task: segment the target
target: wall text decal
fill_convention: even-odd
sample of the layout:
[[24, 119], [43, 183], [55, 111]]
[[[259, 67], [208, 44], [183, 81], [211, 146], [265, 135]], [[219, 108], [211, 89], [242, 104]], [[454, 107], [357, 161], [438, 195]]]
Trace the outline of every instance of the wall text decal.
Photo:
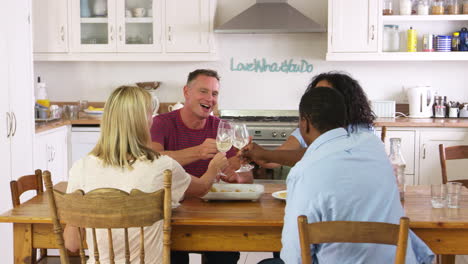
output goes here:
[[230, 63], [230, 67], [231, 71], [237, 71], [260, 72], [268, 72], [301, 73], [306, 73], [304, 72], [311, 73], [313, 70], [313, 65], [309, 63], [303, 59], [298, 63], [294, 63], [293, 59], [285, 60], [280, 63], [273, 62], [269, 64], [265, 58], [259, 59], [254, 58], [252, 62], [243, 62], [245, 63], [239, 62], [235, 63], [233, 58], [231, 58]]

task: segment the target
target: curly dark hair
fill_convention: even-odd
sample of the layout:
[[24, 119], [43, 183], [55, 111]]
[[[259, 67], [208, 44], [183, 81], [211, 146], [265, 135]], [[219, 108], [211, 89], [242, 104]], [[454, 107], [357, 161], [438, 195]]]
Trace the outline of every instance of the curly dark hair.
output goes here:
[[356, 125], [366, 125], [370, 128], [372, 127], [375, 119], [375, 115], [371, 109], [366, 94], [360, 85], [358, 81], [354, 79], [344, 72], [330, 71], [332, 72], [322, 73], [313, 77], [312, 81], [308, 86], [305, 92], [317, 86], [320, 81], [327, 81], [344, 96], [346, 107], [347, 120], [346, 121], [346, 126], [351, 125], [351, 129], [354, 131]]

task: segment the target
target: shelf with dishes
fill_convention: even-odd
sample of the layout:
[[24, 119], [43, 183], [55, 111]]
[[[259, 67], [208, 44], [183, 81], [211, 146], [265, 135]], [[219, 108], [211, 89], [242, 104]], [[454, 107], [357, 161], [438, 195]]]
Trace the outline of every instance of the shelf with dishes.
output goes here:
[[109, 21], [107, 17], [88, 17], [86, 18], [81, 18], [80, 21], [82, 23], [92, 24], [95, 23], [101, 24], [102, 23], [108, 23]]
[[407, 22], [414, 21], [468, 21], [468, 14], [464, 14], [460, 15], [386, 15], [382, 16], [382, 20], [384, 23], [393, 22], [399, 22], [403, 21]]

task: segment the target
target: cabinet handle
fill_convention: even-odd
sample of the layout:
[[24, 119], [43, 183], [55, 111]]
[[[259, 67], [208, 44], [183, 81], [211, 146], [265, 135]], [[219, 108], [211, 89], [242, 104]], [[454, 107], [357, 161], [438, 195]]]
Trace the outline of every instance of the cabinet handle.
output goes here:
[[9, 112], [6, 112], [6, 124], [7, 134], [7, 138], [9, 138], [11, 133], [11, 121], [10, 123], [11, 119], [10, 114]]
[[114, 32], [113, 27], [112, 25], [110, 28], [110, 40], [113, 41], [114, 40], [113, 35], [113, 30]]
[[119, 41], [122, 41], [122, 26], [119, 26]]
[[64, 27], [63, 24], [60, 29], [61, 39], [63, 43], [65, 40]]
[[373, 26], [372, 24], [371, 28], [370, 32], [371, 30], [371, 35], [370, 39], [373, 40], [374, 40], [375, 36], [374, 32], [375, 28], [374, 24]]
[[168, 26], [168, 41], [171, 42], [172, 41], [171, 30], [171, 26]]
[[49, 145], [46, 145], [46, 150], [48, 159], [47, 162], [51, 162], [51, 150]]
[[17, 122], [15, 113], [13, 113], [15, 112], [11, 113], [13, 117], [12, 123], [14, 119], [14, 129], [11, 136], [13, 136], [11, 137], [15, 136], [17, 128]]
[[55, 149], [52, 145], [51, 147], [51, 161], [54, 161], [55, 159], [55, 153], [56, 155]]
[[425, 159], [426, 157], [426, 146], [427, 145], [423, 144], [423, 157], [421, 158]]

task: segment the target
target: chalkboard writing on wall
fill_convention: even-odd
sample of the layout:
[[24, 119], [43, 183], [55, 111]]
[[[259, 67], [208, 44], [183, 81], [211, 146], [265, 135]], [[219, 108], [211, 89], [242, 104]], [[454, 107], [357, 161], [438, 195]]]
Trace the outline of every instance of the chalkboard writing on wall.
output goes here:
[[231, 71], [259, 72], [272, 72], [295, 73], [311, 73], [313, 70], [313, 65], [305, 60], [303, 59], [297, 62], [292, 59], [280, 61], [279, 63], [275, 62], [269, 63], [265, 58], [259, 59], [255, 58], [249, 62], [235, 62], [233, 57], [230, 60], [230, 67]]

